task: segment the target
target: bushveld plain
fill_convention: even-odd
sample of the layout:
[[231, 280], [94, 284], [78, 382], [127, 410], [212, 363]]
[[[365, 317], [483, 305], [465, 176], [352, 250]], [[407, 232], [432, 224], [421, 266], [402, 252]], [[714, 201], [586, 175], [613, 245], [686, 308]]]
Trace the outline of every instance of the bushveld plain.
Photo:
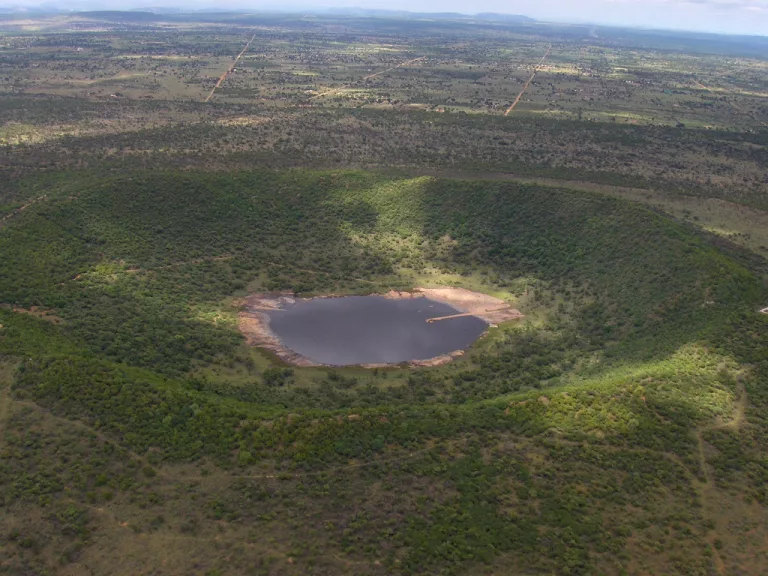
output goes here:
[[[768, 573], [768, 313], [768, 74], [768, 39], [546, 24], [520, 17], [386, 14], [83, 13], [0, 17], [0, 574], [374, 574], [653, 575], [719, 576]], [[341, 295], [413, 290], [417, 288], [467, 288], [502, 300], [525, 317], [494, 326], [463, 355], [439, 367], [296, 367], [247, 342], [238, 325], [244, 302], [253, 294]]]

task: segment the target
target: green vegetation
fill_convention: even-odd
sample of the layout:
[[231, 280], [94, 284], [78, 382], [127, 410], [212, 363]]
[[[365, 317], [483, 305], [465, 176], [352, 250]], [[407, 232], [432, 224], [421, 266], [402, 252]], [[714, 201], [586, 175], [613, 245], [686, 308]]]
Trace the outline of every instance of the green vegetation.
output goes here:
[[[767, 125], [765, 39], [690, 35], [486, 19], [352, 18], [328, 15], [194, 15], [144, 14], [138, 20], [109, 12], [24, 21], [0, 15], [0, 171], [13, 177], [23, 172], [109, 163], [112, 169], [186, 167], [243, 170], [256, 166], [333, 168], [342, 167], [405, 169], [412, 173], [485, 174], [542, 177], [640, 188], [668, 194], [731, 200], [764, 210]], [[550, 53], [512, 113], [504, 116], [551, 45]], [[213, 87], [234, 66], [208, 102]], [[250, 38], [249, 49], [234, 63]]]
[[[641, 557], [649, 570], [705, 575], [711, 560], [710, 534], [723, 535], [706, 502], [708, 480], [763, 502], [766, 465], [760, 421], [750, 417], [765, 402], [765, 318], [754, 312], [767, 293], [758, 278], [741, 263], [686, 228], [637, 205], [604, 196], [515, 183], [391, 177], [369, 172], [294, 172], [135, 172], [118, 176], [69, 171], [54, 183], [46, 175], [15, 183], [16, 189], [47, 188], [48, 198], [14, 215], [1, 232], [3, 301], [29, 312], [2, 310], [1, 352], [16, 365], [3, 478], [8, 510], [38, 510], [26, 520], [14, 513], [17, 536], [6, 536], [10, 556], [19, 566], [46, 566], [52, 550], [26, 540], [25, 529], [53, 533], [62, 521], [49, 521], [44, 510], [66, 493], [67, 537], [54, 547], [63, 562], [99, 562], [93, 543], [110, 536], [113, 524], [88, 510], [104, 505], [135, 518], [137, 532], [204, 540], [215, 522], [221, 535], [234, 546], [254, 522], [276, 536], [269, 544], [273, 565], [302, 572], [325, 569], [399, 573], [482, 572], [484, 566], [516, 565], [521, 572], [620, 573]], [[245, 346], [236, 328], [236, 297], [257, 289], [363, 293], [418, 283], [466, 285], [505, 295], [530, 316], [524, 324], [497, 327], [463, 359], [441, 367], [420, 370], [284, 369]], [[13, 430], [31, 417], [42, 430], [58, 417], [76, 422], [90, 441], [116, 453], [98, 456], [81, 481], [68, 480], [71, 469], [45, 457], [59, 439], [21, 446]], [[750, 428], [708, 428], [710, 422], [729, 422], [742, 394], [749, 395]], [[723, 454], [699, 460], [698, 429], [709, 450]], [[266, 561], [261, 542], [239, 556]], [[221, 569], [224, 556], [212, 556], [205, 569]]]
[[[0, 19], [0, 574], [486, 574], [598, 576], [718, 576], [768, 573], [768, 314], [766, 222], [765, 40], [732, 38], [540, 24], [522, 19], [115, 13]], [[495, 295], [525, 313], [523, 321], [492, 327], [464, 356], [430, 368], [295, 367], [246, 344], [237, 324], [242, 299], [250, 293], [286, 290], [304, 295], [373, 293], [421, 286], [458, 286]], [[504, 115], [550, 44], [552, 49], [514, 111]]]

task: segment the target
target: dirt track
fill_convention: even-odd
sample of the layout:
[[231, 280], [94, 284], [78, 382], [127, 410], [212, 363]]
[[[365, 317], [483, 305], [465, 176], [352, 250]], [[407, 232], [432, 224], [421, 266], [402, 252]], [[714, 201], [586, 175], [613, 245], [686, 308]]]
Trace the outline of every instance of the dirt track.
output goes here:
[[345, 89], [350, 88], [357, 84], [368, 80], [396, 69], [425, 59], [427, 57], [421, 57], [413, 59], [401, 63], [384, 70], [366, 76], [344, 86], [314, 95], [309, 99], [314, 99], [318, 98], [339, 92]]
[[3, 385], [0, 391], [0, 447], [4, 444], [5, 427], [10, 416], [10, 408], [11, 400], [9, 390], [9, 385]]
[[549, 45], [546, 52], [539, 62], [534, 68], [532, 74], [515, 100], [509, 108], [505, 112], [504, 116], [508, 116], [515, 108], [534, 79], [537, 73], [550, 53], [552, 47], [553, 46]]
[[[706, 456], [705, 443], [703, 436], [704, 432], [711, 430], [738, 429], [746, 423], [746, 410], [748, 402], [747, 392], [742, 382], [737, 384], [737, 398], [734, 404], [731, 419], [725, 422], [718, 422], [701, 427], [696, 430], [697, 449], [699, 465], [704, 478], [704, 482], [694, 482], [703, 504], [704, 510], [710, 510], [713, 516], [717, 515], [717, 502], [719, 498], [719, 489], [710, 471]], [[726, 565], [715, 544], [720, 535], [716, 527], [710, 530], [706, 537], [712, 551], [715, 568], [718, 576], [725, 576], [728, 572]]]
[[481, 318], [491, 325], [518, 319], [524, 317], [521, 313], [499, 298], [461, 288], [417, 288], [410, 292], [401, 292], [391, 291], [384, 296], [392, 299], [405, 298], [413, 298], [424, 297], [444, 303], [459, 311], [458, 314], [430, 320], [434, 321], [471, 315]]
[[237, 56], [232, 64], [227, 71], [222, 74], [218, 81], [209, 94], [205, 99], [204, 102], [209, 102], [213, 96], [215, 92], [225, 80], [229, 74], [231, 74], [237, 64], [239, 60], [245, 53], [255, 38], [256, 34], [255, 32], [241, 52]]
[[[11, 415], [11, 406], [12, 400], [10, 392], [12, 378], [13, 366], [6, 363], [0, 363], [0, 449], [5, 446], [5, 437], [7, 424]], [[3, 453], [1, 449], [0, 454]]]
[[[763, 122], [754, 117], [754, 116], [730, 100], [727, 100], [727, 103], [739, 113], [748, 117], [752, 119], [764, 127], [768, 127], [768, 123]], [[712, 89], [696, 80], [692, 80], [692, 82], [695, 86], [700, 88], [706, 90], [711, 93], [715, 93]]]
[[23, 211], [30, 206], [38, 202], [47, 198], [47, 194], [36, 198], [32, 200], [20, 207], [10, 212], [0, 219], [0, 228], [8, 220], [12, 217]]
[[[463, 313], [445, 316], [434, 318], [430, 318], [425, 321], [428, 323], [432, 323], [440, 321], [453, 319], [458, 318], [472, 316], [476, 314], [468, 312], [467, 313]], [[489, 313], [497, 311], [505, 310], [507, 307], [501, 307], [501, 308], [490, 310], [486, 310], [483, 312]]]

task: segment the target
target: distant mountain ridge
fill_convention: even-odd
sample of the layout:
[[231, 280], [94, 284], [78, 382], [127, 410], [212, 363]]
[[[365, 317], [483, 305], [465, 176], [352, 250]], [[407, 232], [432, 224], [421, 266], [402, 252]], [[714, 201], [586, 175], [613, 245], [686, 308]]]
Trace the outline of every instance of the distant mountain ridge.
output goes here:
[[473, 20], [483, 20], [516, 23], [533, 23], [537, 20], [523, 15], [494, 13], [490, 12], [471, 14], [452, 12], [415, 12], [403, 10], [372, 9], [358, 8], [327, 8], [329, 9], [309, 10], [310, 13], [334, 14], [352, 16], [389, 17], [424, 18], [450, 19]]
[[45, 14], [76, 13], [93, 17], [114, 17], [121, 13], [130, 14], [172, 14], [176, 15], [191, 14], [220, 14], [227, 13], [250, 14], [283, 12], [368, 17], [462, 20], [476, 20], [512, 23], [535, 23], [535, 19], [522, 15], [494, 13], [490, 12], [471, 14], [452, 12], [414, 12], [403, 10], [371, 9], [351, 7], [347, 8], [327, 8], [305, 9], [290, 7], [279, 9], [275, 7], [266, 7], [262, 9], [246, 10], [237, 7], [215, 6], [206, 6], [198, 8], [187, 8], [168, 6], [111, 6], [86, 0], [68, 4], [48, 3], [32, 6], [14, 4], [0, 5], [0, 14]]

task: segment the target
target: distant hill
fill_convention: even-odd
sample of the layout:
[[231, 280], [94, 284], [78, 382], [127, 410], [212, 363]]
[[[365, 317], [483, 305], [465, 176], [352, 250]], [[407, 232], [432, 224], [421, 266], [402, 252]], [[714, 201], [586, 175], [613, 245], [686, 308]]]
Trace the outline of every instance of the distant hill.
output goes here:
[[[127, 22], [147, 22], [156, 20], [158, 16], [170, 17], [183, 20], [194, 19], [220, 19], [225, 16], [251, 16], [267, 13], [276, 13], [276, 10], [240, 10], [210, 7], [196, 9], [168, 7], [135, 7], [122, 10], [94, 9], [93, 3], [87, 2], [75, 7], [64, 8], [51, 4], [47, 4], [36, 6], [0, 5], [0, 14], [11, 15], [38, 15], [69, 13], [88, 18]], [[476, 21], [482, 21], [512, 24], [522, 24], [535, 23], [535, 19], [522, 15], [493, 13], [465, 14], [450, 12], [414, 12], [401, 10], [353, 8], [332, 8], [303, 11], [287, 8], [282, 12], [289, 13], [298, 12], [353, 17], [413, 19]]]
[[494, 13], [491, 12], [487, 13], [480, 13], [474, 16], [477, 19], [513, 23], [534, 23], [536, 20], [527, 16], [522, 15]]
[[[127, 15], [139, 13], [150, 14], [170, 14], [179, 15], [235, 13], [246, 14], [254, 14], [262, 12], [273, 12], [277, 10], [239, 10], [234, 8], [218, 7], [189, 8], [149, 6], [138, 6], [122, 9], [97, 9], [93, 3], [87, 2], [76, 7], [72, 6], [66, 7], [49, 3], [35, 6], [27, 6], [15, 4], [0, 5], [0, 13], [32, 13], [36, 14], [76, 12], [81, 15], [108, 18], [123, 17]], [[452, 12], [414, 12], [402, 10], [371, 9], [351, 7], [352, 8], [333, 8], [310, 10], [309, 11], [286, 8], [284, 12], [305, 12], [348, 16], [446, 19], [455, 20], [480, 20], [513, 23], [534, 23], [534, 19], [523, 15], [492, 13], [467, 14]]]
[[332, 8], [320, 11], [325, 14], [333, 14], [349, 16], [384, 17], [419, 18], [441, 19], [464, 20], [482, 20], [515, 23], [532, 23], [537, 21], [529, 17], [521, 15], [490, 13], [481, 13], [472, 15], [452, 12], [414, 12], [402, 10], [368, 9], [360, 8]]
[[79, 16], [88, 18], [123, 21], [153, 21], [157, 19], [157, 14], [151, 12], [137, 11], [84, 11], [76, 13]]

